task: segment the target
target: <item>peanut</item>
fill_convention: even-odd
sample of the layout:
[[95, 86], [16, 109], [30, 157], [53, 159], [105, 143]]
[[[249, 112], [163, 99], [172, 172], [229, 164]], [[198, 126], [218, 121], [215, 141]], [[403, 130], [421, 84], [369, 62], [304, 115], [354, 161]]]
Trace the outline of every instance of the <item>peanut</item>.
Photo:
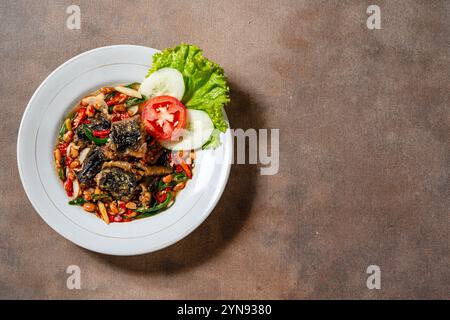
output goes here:
[[113, 107], [113, 112], [116, 113], [122, 113], [126, 111], [127, 110], [124, 104], [118, 104]]
[[72, 126], [70, 118], [67, 118], [65, 121], [65, 125], [67, 130], [72, 130]]
[[185, 182], [181, 182], [176, 185], [175, 186], [173, 189], [174, 191], [178, 191], [184, 189], [185, 185]]
[[68, 179], [73, 181], [75, 179], [75, 175], [72, 170], [69, 170], [67, 177]]
[[112, 87], [104, 87], [100, 89], [100, 92], [104, 94], [107, 94], [113, 92], [115, 89]]
[[86, 201], [90, 201], [92, 198], [91, 193], [88, 191], [86, 190], [83, 192], [84, 198]]
[[145, 192], [140, 196], [139, 200], [143, 203], [149, 203], [151, 199], [151, 193], [147, 191]]
[[75, 160], [70, 163], [70, 168], [73, 169], [74, 169], [80, 166], [80, 162], [79, 160]]
[[96, 210], [96, 205], [94, 203], [88, 202], [83, 204], [83, 209], [88, 212], [92, 212]]
[[119, 213], [119, 211], [115, 202], [111, 202], [109, 206], [110, 208], [111, 213], [110, 211], [111, 216], [112, 215], [115, 215]]
[[131, 218], [135, 217], [138, 213], [136, 211], [132, 211], [130, 212], [125, 215], [127, 218]]
[[61, 151], [59, 149], [55, 149], [54, 154], [56, 165], [59, 168], [61, 165]]
[[70, 154], [71, 158], [75, 158], [78, 157], [79, 153], [79, 152], [76, 148], [72, 146], [70, 149]]
[[132, 202], [127, 202], [129, 203], [126, 203], [125, 207], [128, 209], [133, 210], [137, 208], [137, 207], [136, 203]]
[[166, 184], [167, 184], [171, 182], [173, 177], [172, 175], [168, 175], [164, 177], [163, 176], [162, 181]]
[[73, 138], [74, 134], [75, 133], [71, 130], [70, 130], [66, 132], [63, 137], [63, 141], [67, 143], [71, 142]]
[[95, 113], [95, 110], [93, 105], [89, 105], [86, 110], [86, 113], [88, 117], [92, 117]]

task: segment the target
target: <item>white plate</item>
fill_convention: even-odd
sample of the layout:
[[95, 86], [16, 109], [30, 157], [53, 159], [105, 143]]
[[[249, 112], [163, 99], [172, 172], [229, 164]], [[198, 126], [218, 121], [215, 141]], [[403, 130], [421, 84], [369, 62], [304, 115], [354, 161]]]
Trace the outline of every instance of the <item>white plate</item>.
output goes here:
[[53, 229], [66, 238], [80, 246], [93, 251], [115, 255], [133, 255], [147, 253], [166, 247], [185, 237], [203, 222], [216, 205], [224, 189], [228, 179], [232, 155], [232, 142], [230, 130], [221, 135], [222, 146], [214, 150], [198, 151], [193, 179], [188, 182], [186, 188], [178, 194], [175, 204], [167, 210], [153, 217], [126, 223], [114, 223], [107, 225], [100, 219], [83, 211], [80, 207], [67, 205], [68, 199], [54, 169], [52, 153], [59, 128], [65, 116], [83, 96], [105, 85], [142, 81], [151, 65], [152, 55], [158, 51], [152, 48], [130, 45], [119, 45], [99, 48], [81, 54], [64, 63], [48, 76], [38, 88], [30, 100], [23, 116], [19, 131], [17, 150], [18, 166], [22, 182], [29, 199], [38, 213]]

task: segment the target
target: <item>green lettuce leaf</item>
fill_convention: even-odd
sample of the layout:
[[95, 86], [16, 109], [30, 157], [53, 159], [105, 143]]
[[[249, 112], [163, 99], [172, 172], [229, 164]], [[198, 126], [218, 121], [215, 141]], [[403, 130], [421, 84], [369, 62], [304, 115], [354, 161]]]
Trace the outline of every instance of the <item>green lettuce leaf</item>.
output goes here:
[[216, 128], [223, 132], [227, 129], [227, 124], [222, 112], [222, 107], [230, 102], [229, 93], [229, 88], [227, 84], [223, 69], [217, 64], [203, 57], [201, 49], [194, 45], [182, 44], [173, 48], [168, 48], [153, 56], [153, 63], [147, 75], [147, 77], [154, 72], [162, 68], [167, 67], [175, 68], [181, 72], [183, 76], [185, 84], [185, 92], [182, 101], [186, 107], [207, 112]]

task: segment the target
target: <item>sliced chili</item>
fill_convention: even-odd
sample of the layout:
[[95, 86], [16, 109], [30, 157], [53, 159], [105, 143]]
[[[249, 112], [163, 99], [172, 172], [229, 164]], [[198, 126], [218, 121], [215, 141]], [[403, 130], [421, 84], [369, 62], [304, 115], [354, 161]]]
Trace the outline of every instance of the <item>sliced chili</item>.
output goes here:
[[166, 200], [167, 196], [167, 192], [166, 194], [165, 190], [161, 190], [163, 191], [160, 191], [155, 194], [155, 198], [158, 203], [162, 203]]
[[86, 108], [80, 108], [77, 113], [73, 121], [73, 127], [74, 129], [78, 127], [82, 122], [86, 116]]
[[57, 148], [59, 149], [62, 155], [65, 155], [67, 150], [68, 144], [69, 143], [61, 143], [59, 144], [58, 144]]
[[85, 127], [84, 130], [86, 137], [97, 145], [101, 145], [105, 144], [108, 140], [108, 138], [99, 138], [95, 137], [93, 133], [89, 128]]
[[92, 132], [94, 136], [100, 138], [104, 138], [108, 136], [109, 136], [110, 132], [110, 129], [106, 129], [102, 130], [95, 130]]
[[72, 159], [69, 157], [65, 157], [65, 166], [68, 167], [69, 167], [72, 162]]
[[129, 118], [129, 114], [127, 113], [121, 113], [119, 114], [115, 114], [111, 120], [113, 122], [119, 121], [124, 119]]
[[188, 166], [182, 158], [181, 160], [180, 158], [181, 162], [180, 164], [182, 168], [186, 174], [189, 179], [193, 178], [192, 177], [192, 173], [190, 168], [189, 165]]
[[124, 102], [128, 97], [127, 95], [123, 94], [119, 93], [121, 94], [117, 94], [112, 98], [105, 103], [109, 106], [112, 106], [116, 104], [120, 104]]
[[67, 179], [64, 184], [64, 188], [68, 196], [71, 197], [73, 196], [73, 181], [69, 179]]

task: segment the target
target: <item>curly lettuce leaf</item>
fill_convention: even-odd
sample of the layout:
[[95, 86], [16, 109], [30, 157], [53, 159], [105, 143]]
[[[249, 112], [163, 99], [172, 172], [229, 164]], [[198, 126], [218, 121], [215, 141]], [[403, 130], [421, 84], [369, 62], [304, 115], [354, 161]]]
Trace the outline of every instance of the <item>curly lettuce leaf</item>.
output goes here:
[[147, 77], [154, 72], [162, 68], [169, 67], [177, 69], [182, 73], [185, 84], [185, 92], [183, 96], [182, 101], [186, 107], [207, 112], [216, 128], [223, 132], [228, 127], [222, 112], [222, 107], [230, 102], [229, 93], [229, 88], [227, 84], [223, 69], [217, 64], [205, 58], [202, 54], [202, 50], [194, 45], [182, 44], [172, 48], [165, 49], [161, 52], [154, 55], [152, 66], [148, 72]]

